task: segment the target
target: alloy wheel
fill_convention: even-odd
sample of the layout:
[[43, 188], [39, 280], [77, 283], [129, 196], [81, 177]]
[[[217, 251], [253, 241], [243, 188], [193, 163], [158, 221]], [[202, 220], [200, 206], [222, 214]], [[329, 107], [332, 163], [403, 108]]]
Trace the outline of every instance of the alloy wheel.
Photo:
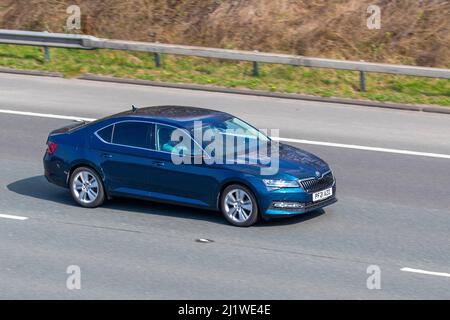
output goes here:
[[231, 220], [241, 223], [247, 221], [252, 214], [253, 210], [253, 202], [251, 198], [247, 192], [242, 189], [235, 188], [229, 191], [226, 195], [224, 199], [224, 206], [225, 212]]
[[72, 187], [73, 192], [79, 201], [85, 204], [90, 204], [94, 202], [97, 198], [99, 193], [99, 184], [95, 176], [91, 173], [87, 171], [81, 171], [77, 173], [73, 180]]

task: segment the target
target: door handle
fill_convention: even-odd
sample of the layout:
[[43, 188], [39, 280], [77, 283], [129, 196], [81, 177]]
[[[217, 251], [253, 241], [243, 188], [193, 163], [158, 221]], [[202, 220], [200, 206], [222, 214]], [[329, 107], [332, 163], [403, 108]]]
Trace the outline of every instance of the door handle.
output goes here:
[[107, 153], [104, 153], [103, 156], [105, 158], [112, 158], [112, 155]]
[[153, 161], [153, 164], [157, 166], [164, 166], [164, 162], [162, 161]]

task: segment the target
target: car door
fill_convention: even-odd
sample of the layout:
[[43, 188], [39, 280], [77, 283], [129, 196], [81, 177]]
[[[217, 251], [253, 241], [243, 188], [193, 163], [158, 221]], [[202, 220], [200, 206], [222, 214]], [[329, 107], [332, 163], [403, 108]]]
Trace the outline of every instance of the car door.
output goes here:
[[[214, 165], [198, 164], [176, 164], [172, 159], [172, 151], [175, 144], [171, 140], [171, 134], [175, 129], [184, 130], [176, 127], [158, 123], [155, 123], [155, 150], [152, 156], [153, 167], [150, 173], [150, 179], [155, 191], [159, 193], [161, 197], [170, 200], [194, 205], [211, 207], [215, 206], [217, 193], [215, 191], [218, 187], [218, 181], [220, 178], [220, 173]], [[194, 143], [191, 138], [191, 143]]]
[[[148, 192], [152, 190], [149, 181], [149, 175], [152, 168], [151, 155], [154, 143], [153, 132], [154, 134], [154, 124], [146, 121], [120, 121], [100, 130], [95, 133], [100, 140], [96, 147], [98, 151], [108, 190], [113, 193], [119, 193], [130, 194], [140, 196], [148, 196]], [[111, 140], [104, 140], [109, 138]]]

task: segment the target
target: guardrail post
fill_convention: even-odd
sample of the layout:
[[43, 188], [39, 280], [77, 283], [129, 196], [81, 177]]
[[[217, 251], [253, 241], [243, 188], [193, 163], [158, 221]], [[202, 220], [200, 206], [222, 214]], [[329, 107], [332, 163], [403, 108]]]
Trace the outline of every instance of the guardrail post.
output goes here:
[[365, 72], [363, 71], [358, 72], [360, 73], [360, 91], [362, 92], [366, 92], [366, 81]]
[[260, 75], [259, 70], [259, 66], [258, 62], [253, 62], [252, 75], [256, 77], [258, 77]]
[[[254, 61], [253, 63], [252, 61], [252, 75], [256, 77], [258, 77], [260, 75], [259, 70], [259, 66], [258, 62]], [[259, 52], [257, 51], [259, 50], [254, 50], [255, 53]]]
[[44, 47], [44, 58], [46, 62], [49, 62], [50, 60], [50, 54], [49, 47]]
[[[50, 60], [50, 54], [49, 47], [45, 46], [44, 47], [44, 60], [47, 62], [51, 61]], [[46, 31], [42, 31], [47, 34], [50, 32]]]
[[[364, 71], [359, 71], [360, 88], [361, 93], [362, 92], [366, 92], [366, 76]], [[360, 62], [365, 62], [364, 60], [360, 60]]]
[[161, 67], [161, 54], [159, 53], [154, 53], [154, 57], [155, 65], [158, 69], [159, 68]]

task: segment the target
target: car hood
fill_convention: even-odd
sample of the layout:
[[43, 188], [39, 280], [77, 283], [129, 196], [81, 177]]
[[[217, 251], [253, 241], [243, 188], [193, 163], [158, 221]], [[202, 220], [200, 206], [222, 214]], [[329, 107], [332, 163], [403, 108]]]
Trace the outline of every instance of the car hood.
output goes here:
[[285, 144], [279, 143], [280, 172], [291, 175], [298, 178], [316, 177], [316, 171], [322, 174], [330, 170], [328, 164], [320, 158], [313, 154], [302, 149], [291, 146]]
[[[286, 179], [290, 180], [316, 177], [316, 171], [321, 175], [330, 170], [328, 164], [320, 158], [311, 153], [299, 148], [294, 147], [286, 144], [276, 142], [272, 142], [275, 148], [278, 146], [279, 154], [278, 171], [275, 173], [266, 177], [269, 179]], [[249, 174], [263, 177], [260, 169], [272, 166], [263, 164], [267, 157], [263, 158], [255, 154], [249, 154], [247, 159], [254, 159], [257, 164], [241, 164], [237, 163], [233, 165], [233, 170], [237, 170]], [[275, 167], [276, 162], [271, 164]]]

